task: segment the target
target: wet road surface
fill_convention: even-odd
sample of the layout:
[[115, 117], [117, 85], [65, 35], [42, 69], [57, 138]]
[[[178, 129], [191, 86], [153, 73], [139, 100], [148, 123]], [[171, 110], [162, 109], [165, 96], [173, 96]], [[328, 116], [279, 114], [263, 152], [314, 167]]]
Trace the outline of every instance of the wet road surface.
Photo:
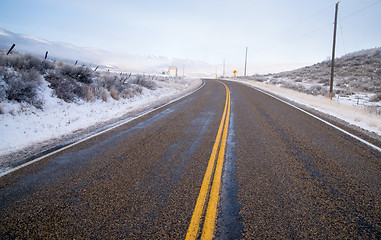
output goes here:
[[[0, 178], [0, 239], [33, 239], [37, 238], [50, 239], [185, 239], [192, 217], [225, 108], [227, 93], [224, 85], [214, 80], [206, 80], [205, 86], [194, 94], [117, 128]], [[375, 239], [381, 238], [381, 153], [305, 114], [260, 92], [237, 83], [225, 82], [230, 92], [230, 112], [218, 210], [214, 235], [216, 239]]]

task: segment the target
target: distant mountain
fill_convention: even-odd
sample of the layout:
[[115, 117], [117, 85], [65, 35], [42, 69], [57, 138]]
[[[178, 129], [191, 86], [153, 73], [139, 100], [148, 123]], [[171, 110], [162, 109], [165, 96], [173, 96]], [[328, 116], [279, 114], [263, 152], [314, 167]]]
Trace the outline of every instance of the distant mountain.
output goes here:
[[159, 73], [167, 71], [169, 66], [176, 66], [178, 69], [178, 74], [183, 75], [183, 67], [186, 76], [197, 76], [201, 75], [214, 67], [204, 62], [188, 59], [183, 59], [152, 55], [120, 54], [116, 54], [106, 51], [100, 49], [80, 47], [67, 43], [50, 41], [33, 36], [10, 32], [10, 31], [0, 28], [0, 49], [7, 51], [12, 46], [13, 42], [16, 46], [14, 50], [23, 53], [29, 53], [43, 57], [44, 57], [46, 51], [49, 51], [48, 58], [52, 59], [62, 60], [74, 63], [77, 59], [81, 65], [82, 64], [95, 66], [122, 71], [132, 72]]

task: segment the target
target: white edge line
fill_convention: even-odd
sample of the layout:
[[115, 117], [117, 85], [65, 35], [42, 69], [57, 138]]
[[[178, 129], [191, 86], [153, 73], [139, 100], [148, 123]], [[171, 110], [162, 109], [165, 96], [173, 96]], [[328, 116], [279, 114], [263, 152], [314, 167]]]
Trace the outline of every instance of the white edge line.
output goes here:
[[43, 159], [58, 153], [88, 140], [92, 138], [100, 135], [112, 130], [130, 122], [134, 120], [144, 116], [154, 111], [158, 110], [167, 106], [188, 96], [194, 93], [200, 89], [205, 85], [205, 81], [201, 79], [202, 80], [202, 84], [198, 88], [191, 92], [185, 95], [175, 99], [161, 106], [142, 113], [142, 114], [134, 117], [102, 131], [94, 134], [85, 138], [70, 144], [66, 146], [54, 151], [42, 156], [30, 161], [13, 168], [8, 170], [1, 173], [0, 174], [0, 178], [18, 170], [32, 164], [37, 162]]
[[288, 105], [312, 117], [336, 129], [363, 143], [364, 144], [368, 145], [370, 147], [379, 152], [381, 152], [381, 148], [347, 131], [323, 119], [298, 107], [277, 97], [278, 96], [273, 95], [258, 88], [248, 84], [240, 82], [237, 82], [243, 84], [252, 88], [271, 97]]

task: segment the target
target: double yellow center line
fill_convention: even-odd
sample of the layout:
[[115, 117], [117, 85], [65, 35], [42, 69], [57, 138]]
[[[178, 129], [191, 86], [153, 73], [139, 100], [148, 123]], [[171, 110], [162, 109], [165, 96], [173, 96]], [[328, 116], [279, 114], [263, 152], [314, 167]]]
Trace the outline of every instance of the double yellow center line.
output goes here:
[[[223, 114], [216, 138], [209, 161], [204, 177], [200, 191], [192, 217], [185, 240], [196, 239], [198, 236], [204, 210], [207, 206], [202, 232], [201, 239], [213, 239], [217, 213], [217, 207], [219, 199], [219, 193], [221, 185], [221, 179], [227, 138], [230, 112], [230, 92], [226, 84], [220, 82], [225, 86], [226, 92], [226, 100]], [[209, 200], [206, 206], [207, 197], [209, 196]], [[217, 157], [217, 163], [215, 162]], [[213, 175], [213, 181], [211, 181]]]

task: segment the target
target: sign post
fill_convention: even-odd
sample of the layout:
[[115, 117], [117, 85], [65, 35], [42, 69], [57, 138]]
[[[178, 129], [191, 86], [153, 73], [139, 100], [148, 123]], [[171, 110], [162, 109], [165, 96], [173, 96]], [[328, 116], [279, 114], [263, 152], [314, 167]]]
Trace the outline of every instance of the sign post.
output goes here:
[[234, 77], [236, 77], [237, 71], [235, 70], [232, 72], [234, 73]]

